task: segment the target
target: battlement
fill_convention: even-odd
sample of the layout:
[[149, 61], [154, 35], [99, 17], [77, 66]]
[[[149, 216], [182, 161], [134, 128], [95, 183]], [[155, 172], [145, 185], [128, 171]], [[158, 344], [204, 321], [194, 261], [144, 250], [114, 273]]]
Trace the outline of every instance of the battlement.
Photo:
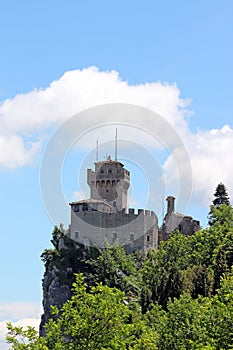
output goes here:
[[124, 208], [121, 212], [113, 212], [111, 205], [105, 201], [90, 199], [70, 203], [71, 207], [71, 226], [69, 235], [74, 240], [80, 243], [88, 245], [92, 245], [102, 249], [107, 241], [112, 245], [116, 240], [120, 246], [121, 244], [129, 252], [140, 249], [146, 250], [150, 248], [156, 248], [158, 239], [158, 222], [157, 217], [153, 211], [141, 209], [136, 210], [131, 207], [127, 213]]
[[128, 214], [124, 208], [122, 211], [115, 212], [111, 210], [113, 209], [111, 205], [105, 201], [90, 199], [85, 199], [87, 200], [82, 200], [69, 203], [71, 206], [73, 211], [80, 214], [84, 212], [86, 213], [95, 211], [96, 212], [117, 214], [119, 217], [119, 215], [132, 216], [140, 216], [138, 215], [145, 216], [156, 216], [155, 212], [150, 210], [139, 209], [129, 208], [128, 212]]
[[141, 215], [150, 216], [154, 216], [156, 215], [154, 211], [149, 210], [145, 209], [147, 210], [142, 209], [138, 209], [136, 213], [136, 210], [133, 208], [129, 208], [128, 215]]
[[116, 160], [112, 160], [109, 156], [107, 160], [95, 163], [95, 170], [87, 169], [87, 182], [90, 188], [90, 199], [85, 199], [70, 203], [71, 209], [71, 226], [68, 234], [73, 240], [86, 246], [94, 246], [101, 249], [105, 248], [106, 240], [111, 246], [115, 242], [124, 247], [129, 253], [135, 250], [142, 250], [145, 252], [150, 248], [156, 249], [160, 240], [168, 239], [171, 231], [178, 230], [184, 234], [188, 235], [192, 234], [200, 229], [200, 222], [175, 211], [175, 197], [171, 196], [167, 197], [167, 212], [164, 218], [162, 228], [158, 231], [158, 219], [154, 211], [146, 209], [141, 209], [127, 208], [127, 192], [130, 185], [130, 172], [124, 168], [124, 164]]

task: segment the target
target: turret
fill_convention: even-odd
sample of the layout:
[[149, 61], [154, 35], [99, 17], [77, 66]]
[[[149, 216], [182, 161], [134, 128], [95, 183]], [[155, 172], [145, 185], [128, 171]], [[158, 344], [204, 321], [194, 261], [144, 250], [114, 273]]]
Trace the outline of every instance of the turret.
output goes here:
[[90, 188], [90, 195], [91, 199], [103, 200], [112, 205], [113, 209], [112, 211], [121, 211], [127, 208], [127, 192], [130, 185], [130, 172], [124, 168], [124, 164], [116, 160], [112, 160], [109, 156], [106, 161], [100, 161], [95, 163], [95, 171], [88, 169], [87, 172], [87, 182]]
[[175, 207], [175, 197], [171, 196], [168, 196], [166, 200], [167, 200], [167, 215], [170, 215], [173, 211], [174, 213]]

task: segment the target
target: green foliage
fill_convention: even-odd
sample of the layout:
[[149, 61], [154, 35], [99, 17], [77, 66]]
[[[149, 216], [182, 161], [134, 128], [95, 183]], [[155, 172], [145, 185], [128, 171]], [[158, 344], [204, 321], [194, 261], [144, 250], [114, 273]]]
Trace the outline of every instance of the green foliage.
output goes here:
[[45, 265], [46, 268], [48, 268], [60, 255], [58, 250], [56, 249], [46, 249], [42, 252], [41, 257], [41, 259]]
[[142, 292], [141, 296], [142, 300], [142, 309], [144, 313], [150, 308], [151, 304], [156, 303], [166, 309], [169, 298], [173, 299], [178, 298], [183, 293], [190, 293], [193, 298], [197, 298], [198, 295], [207, 296], [212, 296], [219, 287], [221, 277], [226, 273], [230, 271], [233, 264], [233, 233], [227, 233], [218, 226], [199, 231], [192, 236], [188, 237], [181, 234], [174, 233], [168, 241], [161, 243], [157, 251], [149, 252], [143, 264], [143, 268], [139, 272], [142, 276], [142, 282], [141, 286]]
[[213, 200], [213, 204], [216, 208], [217, 207], [223, 204], [230, 205], [230, 202], [227, 191], [224, 184], [222, 183], [218, 184], [218, 185], [214, 194], [215, 199]]
[[228, 231], [233, 229], [233, 208], [229, 205], [225, 204], [221, 204], [223, 205], [217, 206], [211, 205], [210, 210], [208, 217], [209, 221], [208, 220], [209, 225], [219, 229], [220, 230], [224, 233], [227, 233]]
[[211, 298], [199, 296], [197, 299], [193, 299], [189, 294], [184, 294], [178, 299], [168, 302], [166, 313], [161, 310], [154, 308], [145, 315], [149, 319], [150, 323], [154, 323], [154, 332], [158, 334], [157, 343], [158, 349], [164, 350], [209, 349], [215, 350], [220, 349], [233, 349], [233, 279], [231, 276], [230, 279], [222, 279], [222, 285], [217, 295]]
[[52, 234], [52, 238], [51, 242], [58, 251], [59, 248], [59, 242], [60, 238], [63, 238], [65, 233], [65, 232], [64, 228], [62, 224], [61, 223], [59, 227], [55, 226]]
[[136, 311], [132, 311], [129, 306], [124, 303], [125, 297], [124, 293], [116, 289], [101, 284], [91, 287], [89, 291], [82, 276], [78, 274], [74, 288], [74, 296], [64, 304], [61, 312], [53, 306], [53, 313], [57, 320], [50, 319], [46, 327], [47, 332], [45, 337], [38, 337], [34, 329], [29, 326], [25, 331], [20, 327], [14, 327], [8, 323], [8, 334], [7, 339], [14, 350], [79, 350], [83, 349], [96, 350], [105, 350], [109, 349], [118, 350], [190, 350], [210, 350], [233, 349], [233, 275], [221, 279], [221, 285], [217, 294], [212, 297], [199, 297], [195, 300], [188, 294], [182, 294], [179, 299], [169, 300], [166, 311], [156, 304], [143, 317]]
[[220, 283], [222, 276], [223, 276], [230, 273], [233, 265], [233, 232], [229, 232], [224, 238], [222, 242], [218, 247], [216, 251], [214, 265], [214, 274], [215, 290], [216, 290], [220, 287]]
[[179, 297], [183, 289], [183, 271], [187, 266], [190, 253], [190, 247], [188, 244], [188, 237], [185, 236], [179, 233], [173, 233], [169, 240], [161, 243], [157, 251], [150, 251], [145, 261], [141, 272], [142, 274], [142, 308], [144, 313], [149, 308], [151, 303], [156, 303], [166, 308], [167, 304], [169, 298]]
[[135, 293], [139, 291], [137, 271], [138, 262], [141, 258], [139, 254], [135, 255], [131, 254], [126, 254], [124, 248], [116, 245], [112, 246], [110, 246], [107, 243], [105, 248], [96, 259], [90, 259], [86, 262], [91, 266], [91, 278], [96, 282], [101, 282], [105, 285], [107, 285], [110, 287], [116, 287], [126, 292], [131, 291]]
[[116, 289], [99, 284], [90, 288], [89, 293], [82, 275], [77, 275], [76, 282], [73, 286], [74, 294], [72, 298], [64, 304], [61, 312], [54, 306], [52, 312], [57, 320], [50, 319], [46, 326], [46, 337], [38, 337], [33, 329], [29, 328], [25, 331], [18, 327], [8, 326], [9, 332], [7, 339], [15, 350], [23, 349], [64, 350], [81, 350], [88, 349], [103, 350], [111, 349], [116, 350], [129, 349], [133, 350], [146, 349], [157, 350], [156, 338], [152, 329], [143, 320], [137, 313], [133, 313], [130, 309], [124, 302], [124, 293]]
[[210, 207], [209, 220], [209, 227], [188, 237], [177, 232], [172, 233], [170, 239], [160, 244], [157, 251], [149, 251], [146, 257], [138, 253], [127, 255], [123, 247], [106, 245], [105, 249], [100, 252], [95, 249], [86, 249], [66, 236], [62, 226], [54, 228], [52, 239], [53, 249], [46, 249], [41, 256], [47, 270], [56, 265], [56, 272], [62, 282], [71, 286], [75, 273], [84, 272], [88, 286], [81, 275], [77, 276], [73, 289], [73, 296], [60, 310], [56, 307], [52, 308], [53, 319], [50, 319], [46, 326], [46, 337], [39, 337], [31, 327], [25, 330], [8, 324], [9, 333], [7, 338], [13, 349], [18, 350], [30, 349], [55, 350], [105, 350], [109, 349], [136, 350], [214, 350], [233, 349], [233, 211], [223, 184], [219, 184], [216, 190], [214, 204]]

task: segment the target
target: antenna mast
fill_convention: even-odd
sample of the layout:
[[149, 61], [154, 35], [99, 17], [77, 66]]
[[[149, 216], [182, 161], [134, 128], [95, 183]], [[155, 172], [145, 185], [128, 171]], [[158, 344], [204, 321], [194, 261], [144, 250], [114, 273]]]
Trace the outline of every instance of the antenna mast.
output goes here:
[[116, 130], [115, 141], [115, 161], [117, 161], [117, 128], [116, 126]]
[[96, 146], [96, 160], [98, 163], [98, 141], [97, 139]]

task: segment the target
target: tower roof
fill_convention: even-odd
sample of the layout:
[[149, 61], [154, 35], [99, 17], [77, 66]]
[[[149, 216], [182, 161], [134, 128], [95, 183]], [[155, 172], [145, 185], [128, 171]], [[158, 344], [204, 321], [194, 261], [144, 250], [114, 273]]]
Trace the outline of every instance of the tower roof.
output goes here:
[[101, 161], [96, 162], [93, 164], [97, 165], [110, 164], [116, 164], [122, 166], [120, 167], [124, 167], [124, 164], [116, 160], [112, 160], [110, 157], [109, 159]]
[[85, 204], [102, 204], [106, 205], [110, 207], [112, 207], [111, 205], [104, 200], [93, 199], [91, 198], [89, 199], [84, 199], [77, 201], [70, 202], [69, 205]]

